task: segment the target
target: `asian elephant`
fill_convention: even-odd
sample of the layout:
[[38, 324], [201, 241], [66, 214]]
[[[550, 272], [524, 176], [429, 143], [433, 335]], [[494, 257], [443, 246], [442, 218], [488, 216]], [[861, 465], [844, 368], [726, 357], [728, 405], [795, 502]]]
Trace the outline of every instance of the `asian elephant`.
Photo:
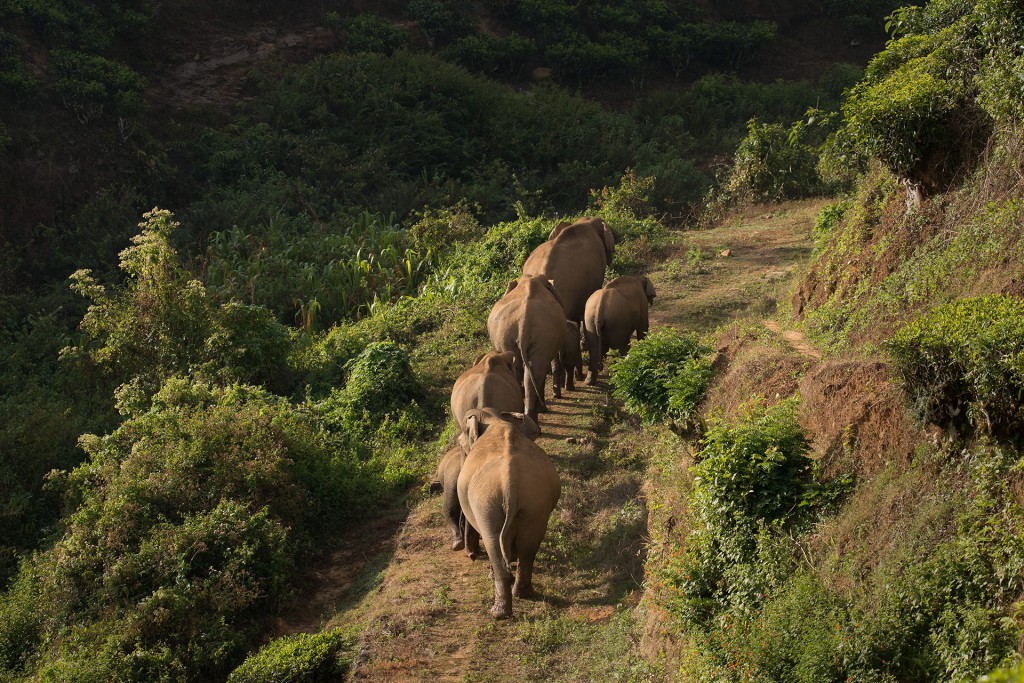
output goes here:
[[589, 296], [602, 286], [606, 267], [611, 262], [614, 251], [614, 237], [604, 220], [598, 217], [580, 218], [575, 223], [561, 222], [551, 232], [547, 241], [536, 248], [528, 257], [523, 267], [523, 275], [541, 275], [553, 281], [562, 299], [567, 319], [582, 322], [586, 302]]
[[597, 373], [603, 368], [603, 359], [609, 349], [615, 349], [624, 354], [628, 351], [631, 336], [635, 330], [639, 341], [645, 337], [649, 328], [649, 305], [653, 303], [656, 293], [653, 285], [646, 276], [622, 276], [613, 280], [590, 296], [586, 304], [584, 320], [586, 345], [589, 352], [589, 364], [586, 383], [591, 386], [596, 383]]
[[[442, 512], [449, 526], [452, 541], [451, 550], [456, 551], [465, 548], [471, 559], [479, 555], [479, 536], [473, 528], [467, 526], [458, 497], [457, 481], [467, 453], [461, 440], [447, 451], [440, 461], [430, 487], [431, 493], [443, 493]], [[535, 439], [541, 434], [536, 422], [519, 412], [501, 412], [500, 417], [508, 422], [521, 433], [531, 440]]]
[[[524, 400], [524, 412], [531, 417], [547, 409], [543, 399], [545, 381], [552, 362], [557, 360], [565, 333], [565, 314], [558, 294], [549, 280], [539, 276], [524, 276], [509, 283], [505, 294], [494, 306], [488, 318], [487, 326], [490, 339], [497, 352], [513, 352], [516, 357], [516, 368], [523, 378]], [[560, 398], [561, 388], [555, 385], [554, 395]]]
[[555, 387], [563, 387], [571, 392], [575, 390], [574, 380], [584, 380], [581, 345], [580, 328], [576, 321], [566, 320], [566, 332], [558, 360], [552, 364], [553, 379]]
[[[512, 613], [511, 597], [529, 598], [533, 595], [532, 576], [534, 559], [546, 532], [548, 520], [560, 496], [560, 479], [548, 455], [529, 438], [491, 409], [473, 409], [466, 414], [466, 426], [460, 438], [470, 448], [458, 478], [458, 497], [468, 525], [479, 532], [490, 560], [494, 582], [495, 598], [491, 613], [495, 618], [508, 618]], [[519, 565], [513, 586], [514, 562]]]
[[451, 396], [451, 407], [453, 417], [460, 430], [464, 427], [463, 417], [469, 409], [490, 407], [500, 412], [524, 412], [523, 387], [516, 372], [516, 355], [512, 352], [490, 352], [477, 358], [474, 365], [461, 374], [454, 384]]

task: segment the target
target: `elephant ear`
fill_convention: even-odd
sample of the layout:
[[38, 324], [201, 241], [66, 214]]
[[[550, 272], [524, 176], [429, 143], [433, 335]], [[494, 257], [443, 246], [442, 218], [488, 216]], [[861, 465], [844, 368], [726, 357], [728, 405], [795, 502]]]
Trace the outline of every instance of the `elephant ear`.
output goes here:
[[504, 412], [500, 415], [513, 426], [517, 431], [525, 436], [533, 442], [540, 436], [540, 429], [537, 423], [530, 416], [523, 413], [511, 412]]
[[507, 287], [505, 292], [506, 294], [510, 292], [517, 287], [519, 283], [518, 280], [513, 280], [511, 281], [510, 281]]
[[566, 228], [573, 224], [567, 221], [562, 221], [553, 229], [549, 235], [548, 241], [552, 241]]
[[511, 352], [503, 352], [492, 356], [493, 364], [489, 364], [489, 368], [499, 367], [501, 365], [506, 366], [509, 370], [514, 372], [515, 364], [515, 353]]
[[649, 278], [645, 276], [643, 279], [644, 290], [649, 302], [652, 303], [656, 295], [655, 289]]
[[458, 440], [467, 456], [475, 443], [486, 430], [487, 426], [486, 421], [487, 413], [479, 409], [472, 409], [466, 413], [464, 420], [464, 425], [463, 433], [459, 435]]
[[595, 224], [603, 241], [606, 254], [607, 264], [611, 264], [615, 245], [615, 239], [614, 235], [603, 219], [597, 218]]
[[489, 354], [485, 353], [484, 354], [480, 354], [473, 362], [474, 366], [480, 363], [480, 362]]

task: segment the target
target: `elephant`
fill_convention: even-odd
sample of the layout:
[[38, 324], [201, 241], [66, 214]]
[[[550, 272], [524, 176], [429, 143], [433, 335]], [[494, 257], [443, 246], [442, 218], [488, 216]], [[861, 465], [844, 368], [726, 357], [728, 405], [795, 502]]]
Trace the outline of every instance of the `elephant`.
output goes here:
[[451, 406], [453, 418], [460, 430], [464, 427], [463, 417], [469, 409], [490, 407], [500, 412], [516, 412], [523, 413], [524, 409], [523, 388], [516, 373], [516, 355], [511, 352], [490, 352], [477, 358], [474, 365], [461, 374], [454, 384], [451, 395]]
[[555, 387], [562, 387], [570, 391], [575, 391], [574, 380], [584, 380], [580, 333], [579, 325], [574, 321], [566, 320], [566, 331], [558, 361], [551, 364]]
[[[469, 449], [458, 478], [458, 497], [467, 522], [482, 538], [491, 566], [495, 595], [491, 613], [496, 618], [508, 618], [512, 611], [512, 596], [528, 598], [533, 596], [532, 576], [534, 559], [546, 532], [548, 520], [558, 501], [561, 489], [559, 476], [547, 453], [529, 438], [491, 409], [473, 409], [466, 414], [466, 426], [460, 438]], [[513, 586], [513, 563], [519, 562]]]
[[615, 349], [624, 354], [628, 351], [632, 334], [636, 331], [638, 341], [645, 337], [649, 328], [649, 305], [653, 303], [656, 293], [653, 285], [646, 276], [621, 276], [608, 283], [605, 287], [594, 292], [587, 301], [584, 315], [586, 345], [589, 351], [589, 364], [586, 382], [590, 386], [596, 383], [597, 373], [603, 368], [603, 360], [609, 349]]
[[596, 217], [580, 218], [575, 223], [561, 222], [551, 232], [547, 241], [536, 248], [526, 259], [522, 271], [524, 275], [540, 275], [552, 280], [560, 295], [565, 308], [567, 319], [582, 323], [587, 298], [602, 285], [606, 268], [613, 260], [615, 237], [603, 219]]
[[[531, 417], [547, 409], [544, 399], [544, 387], [549, 369], [553, 361], [557, 363], [566, 329], [564, 312], [559, 295], [549, 280], [539, 276], [524, 276], [510, 282], [503, 297], [495, 304], [488, 318], [487, 327], [491, 342], [497, 352], [513, 352], [516, 357], [516, 369], [523, 378], [524, 412]], [[553, 392], [556, 398], [561, 397], [561, 388], [556, 385]]]
[[[460, 441], [448, 449], [439, 464], [430, 486], [431, 493], [443, 493], [442, 512], [449, 526], [452, 541], [451, 550], [456, 551], [466, 548], [471, 560], [479, 554], [479, 536], [473, 528], [467, 526], [458, 497], [457, 481], [467, 453]], [[531, 441], [539, 436], [540, 430], [535, 421], [518, 412], [501, 412], [500, 417], [508, 422]]]

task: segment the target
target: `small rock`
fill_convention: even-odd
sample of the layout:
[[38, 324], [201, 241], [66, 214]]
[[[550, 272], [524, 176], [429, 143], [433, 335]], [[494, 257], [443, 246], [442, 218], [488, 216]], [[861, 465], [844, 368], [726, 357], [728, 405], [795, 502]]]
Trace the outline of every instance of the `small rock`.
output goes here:
[[545, 67], [536, 67], [532, 73], [532, 77], [534, 81], [542, 81], [550, 79], [552, 75], [552, 69]]
[[720, 252], [720, 256], [723, 257], [729, 257], [731, 254], [731, 249], [725, 249]]
[[201, 56], [199, 53], [195, 53], [192, 58], [193, 61], [197, 61], [197, 62], [201, 60]]
[[564, 440], [569, 444], [574, 444], [578, 443], [578, 439], [575, 437], [568, 437]]

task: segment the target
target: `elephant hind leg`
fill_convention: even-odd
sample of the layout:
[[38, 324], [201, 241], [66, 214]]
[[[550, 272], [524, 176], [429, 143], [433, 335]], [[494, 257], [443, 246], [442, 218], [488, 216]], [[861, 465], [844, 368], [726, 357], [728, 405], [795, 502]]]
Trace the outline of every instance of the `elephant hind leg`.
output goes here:
[[[555, 398], [561, 398], [561, 390], [563, 386], [569, 388], [566, 383], [566, 373], [561, 359], [558, 357], [552, 360], [551, 366], [553, 378], [553, 394]], [[569, 380], [571, 383], [571, 376]]]
[[517, 536], [518, 566], [515, 583], [512, 587], [512, 594], [516, 597], [523, 599], [529, 599], [535, 596], [532, 579], [534, 561], [543, 537], [543, 533], [546, 528], [546, 523], [539, 533], [532, 533], [527, 529], [521, 527]]
[[525, 413], [533, 418], [538, 412], [547, 412], [548, 410], [543, 398], [546, 377], [545, 366], [538, 372], [534, 371], [531, 363], [527, 363], [524, 369], [523, 378], [523, 382], [525, 394]]

